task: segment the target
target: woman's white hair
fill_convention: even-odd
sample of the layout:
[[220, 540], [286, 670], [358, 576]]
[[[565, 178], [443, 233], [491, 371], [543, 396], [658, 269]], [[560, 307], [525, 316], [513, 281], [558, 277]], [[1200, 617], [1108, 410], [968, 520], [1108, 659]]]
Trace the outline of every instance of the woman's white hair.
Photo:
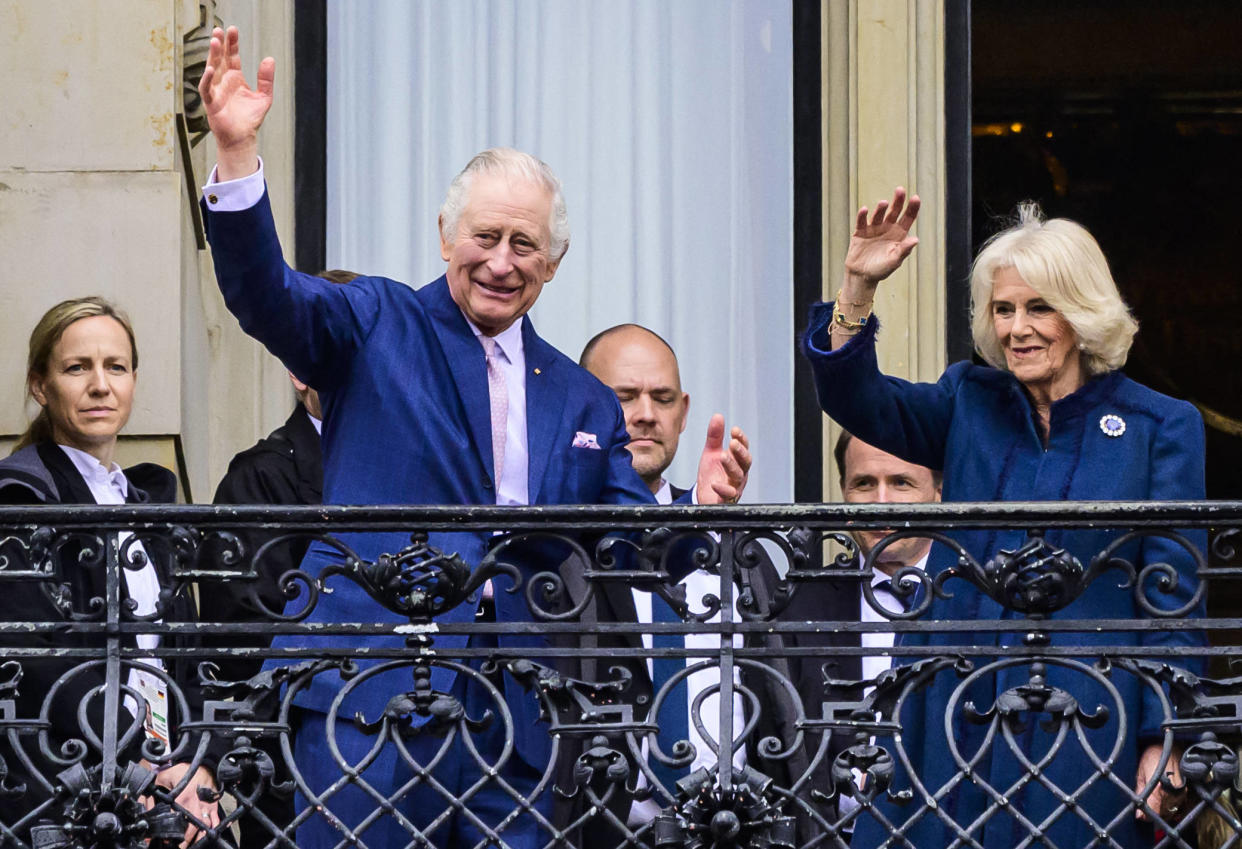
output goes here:
[[1087, 230], [1075, 221], [1059, 218], [1045, 221], [1038, 204], [1031, 202], [1018, 205], [1017, 224], [989, 238], [974, 262], [971, 280], [971, 320], [974, 346], [985, 362], [1002, 369], [1007, 368], [1005, 355], [995, 332], [991, 307], [995, 273], [1006, 268], [1013, 268], [1029, 286], [1066, 319], [1075, 334], [1085, 370], [1093, 375], [1115, 370], [1124, 365], [1138, 327], [1116, 285], [1102, 250]]
[[570, 231], [567, 210], [560, 181], [546, 164], [530, 154], [510, 148], [501, 147], [489, 149], [475, 155], [450, 184], [440, 211], [444, 235], [450, 240], [455, 238], [460, 217], [468, 201], [470, 187], [476, 175], [485, 174], [533, 182], [543, 187], [551, 197], [551, 208], [548, 223], [551, 243], [549, 247], [550, 259], [558, 262], [569, 247]]

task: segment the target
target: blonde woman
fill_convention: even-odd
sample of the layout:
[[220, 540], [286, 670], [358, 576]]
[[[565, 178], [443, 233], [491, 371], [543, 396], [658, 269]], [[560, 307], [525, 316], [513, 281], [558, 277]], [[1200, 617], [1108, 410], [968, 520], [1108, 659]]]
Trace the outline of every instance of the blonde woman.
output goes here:
[[[139, 355], [131, 323], [121, 311], [100, 297], [87, 297], [60, 302], [45, 314], [31, 333], [27, 363], [27, 390], [41, 408], [13, 454], [0, 462], [0, 504], [109, 504], [171, 502], [177, 493], [173, 472], [150, 463], [122, 470], [115, 461], [117, 437], [131, 414]], [[48, 583], [5, 583], [0, 594], [0, 621], [48, 621], [99, 616], [95, 602], [104, 598], [106, 576], [102, 558], [82, 557], [83, 543], [74, 540], [55, 551]], [[87, 721], [96, 735], [103, 720], [103, 696], [91, 691], [105, 683], [102, 665], [73, 673], [80, 659], [46, 661], [34, 658], [22, 661], [23, 672], [16, 704], [20, 719], [38, 717], [45, 698], [64, 675], [47, 715], [52, 719], [49, 746], [58, 751], [66, 741], [84, 738], [78, 723], [78, 704], [87, 704]], [[135, 616], [193, 620], [195, 610], [187, 592], [168, 593], [172, 585], [161, 557], [148, 557], [142, 569], [123, 569], [121, 589]], [[126, 683], [131, 690], [120, 709], [122, 732], [143, 716], [145, 736], [176, 745], [176, 728], [169, 729], [168, 689], [156, 670], [164, 665], [150, 657], [143, 667], [128, 667]], [[177, 803], [208, 826], [218, 823], [217, 805], [199, 800], [198, 786], [215, 787], [210, 771], [201, 766], [188, 777], [188, 764], [167, 764], [156, 777], [156, 785], [178, 791]], [[0, 794], [0, 815], [10, 827], [23, 817], [56, 819], [56, 807], [45, 807], [51, 799], [35, 777], [22, 774], [24, 765], [7, 758], [11, 783], [25, 782], [25, 793], [13, 796]], [[28, 638], [4, 637], [3, 645], [41, 648], [98, 647], [100, 641], [89, 635], [43, 634]], [[189, 662], [168, 670], [189, 698], [199, 700]], [[136, 648], [153, 649], [160, 643], [157, 635], [140, 634], [130, 639]], [[33, 755], [41, 775], [50, 779], [64, 768]], [[193, 839], [199, 828], [187, 823], [186, 841]], [[12, 549], [0, 553], [19, 558], [23, 552]]]
[[[847, 430], [904, 460], [944, 471], [943, 501], [1188, 500], [1204, 498], [1204, 431], [1195, 408], [1135, 383], [1120, 372], [1137, 329], [1095, 240], [1082, 226], [1062, 218], [1044, 221], [1034, 205], [1020, 207], [1015, 225], [989, 240], [975, 262], [972, 279], [972, 325], [976, 349], [987, 365], [956, 363], [934, 384], [912, 383], [880, 373], [874, 348], [879, 321], [871, 312], [876, 287], [899, 267], [918, 242], [910, 234], [920, 202], [899, 188], [892, 199], [858, 213], [837, 301], [815, 305], [802, 348], [813, 367], [821, 407]], [[1015, 663], [973, 683], [946, 721], [945, 712], [959, 679], [945, 672], [903, 713], [903, 744], [931, 794], [965, 771], [952, 755], [975, 761], [968, 777], [917, 818], [905, 836], [917, 846], [946, 846], [959, 836], [941, 817], [947, 815], [986, 849], [1026, 845], [1041, 828], [1049, 846], [1087, 846], [1104, 829], [1121, 846], [1141, 846], [1127, 784], [1165, 816], [1177, 817], [1156, 783], [1163, 713], [1159, 695], [1128, 673], [1094, 676], [1084, 665]], [[1031, 694], [1045, 686], [1072, 696], [1083, 712], [1108, 707], [1107, 720], [1080, 739], [1072, 729], [1063, 741], [1040, 725], [1050, 715], [1031, 709], [1010, 743], [1000, 732], [987, 740], [988, 724], [966, 721], [964, 703], [987, 712], [1002, 693]], [[1030, 622], [960, 579], [945, 585], [952, 598], [934, 600], [928, 619], [1013, 621], [1013, 628], [991, 633], [908, 634], [902, 644], [978, 645], [1001, 649], [1022, 647]], [[1143, 590], [1154, 607], [1199, 615], [1195, 554], [1161, 536], [1132, 541], [1116, 553], [1138, 568], [1167, 563], [1177, 574], [1172, 593], [1160, 593], [1149, 575]], [[1106, 574], [1052, 618], [1141, 619], [1147, 615], [1133, 590]], [[1205, 640], [1196, 630], [1092, 631], [1085, 633], [1051, 632], [1052, 646], [1123, 646], [1191, 649]], [[981, 564], [1030, 541], [1021, 529], [957, 531], [952, 536]], [[1051, 530], [1045, 542], [1074, 556], [1084, 567], [1120, 535], [1114, 529]], [[888, 833], [865, 814], [855, 830], [854, 847], [878, 846]], [[934, 576], [957, 559], [944, 546], [935, 546], [927, 569]], [[1093, 772], [1090, 748], [1101, 762], [1115, 756], [1111, 776]], [[901, 824], [919, 805], [883, 810]], [[1034, 780], [1021, 762], [1045, 757]], [[1079, 795], [1068, 804], [1048, 784]], [[1205, 548], [1204, 533], [1188, 532], [1192, 545]], [[1195, 666], [1193, 656], [1176, 662]]]

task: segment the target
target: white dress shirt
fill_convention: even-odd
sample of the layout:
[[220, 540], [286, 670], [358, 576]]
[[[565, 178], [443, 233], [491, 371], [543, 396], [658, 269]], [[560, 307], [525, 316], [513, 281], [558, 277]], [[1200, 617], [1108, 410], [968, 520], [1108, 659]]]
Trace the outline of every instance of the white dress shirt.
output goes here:
[[212, 211], [223, 212], [234, 212], [246, 210], [256, 205], [262, 197], [265, 190], [264, 166], [260, 156], [258, 170], [254, 174], [228, 181], [218, 182], [218, 166], [213, 167], [208, 177], [207, 183], [203, 188], [204, 200]]
[[[886, 588], [879, 585], [891, 581], [890, 576], [880, 571], [875, 571], [870, 582], [876, 602], [885, 608], [894, 611], [901, 610], [903, 605], [890, 590], [891, 582]], [[871, 680], [892, 667], [893, 659], [889, 654], [869, 654], [862, 657], [862, 679]], [[860, 643], [864, 647], [885, 651], [893, 647], [895, 635], [891, 632], [865, 632], [860, 635]], [[860, 622], [891, 622], [870, 606], [859, 590]], [[845, 816], [860, 805], [853, 797], [842, 795], [839, 804], [839, 814]], [[914, 566], [925, 572], [930, 550]], [[863, 777], [859, 770], [854, 770], [854, 781], [861, 785]], [[873, 688], [868, 688], [867, 693]]]
[[[126, 503], [129, 485], [124, 473], [115, 462], [107, 469], [92, 455], [79, 449], [64, 445], [58, 446], [68, 456], [88, 487], [98, 505], [117, 505]], [[146, 564], [139, 570], [121, 568], [128, 598], [136, 603], [135, 615], [145, 616], [155, 612], [160, 590], [158, 576], [150, 558], [146, 557]], [[159, 635], [140, 633], [135, 637], [138, 648], [149, 651], [159, 646]], [[127, 677], [127, 686], [138, 692], [143, 692], [142, 675], [139, 671], [131, 668]], [[145, 657], [137, 659], [142, 663], [159, 668], [164, 668], [159, 658]], [[128, 694], [124, 699], [124, 705], [132, 713], [137, 714], [137, 702]], [[117, 546], [120, 551], [132, 534], [122, 531], [117, 534]], [[140, 543], [134, 543], [129, 552], [146, 554]]]
[[[696, 758], [689, 768], [691, 772], [702, 767], [714, 767], [716, 759], [709, 746], [700, 736], [694, 724], [693, 702], [696, 694], [720, 684], [720, 670], [718, 665], [689, 674], [687, 681], [687, 692], [691, 708], [688, 725], [690, 742], [696, 747]], [[686, 588], [686, 597], [692, 610], [701, 607], [700, 599], [709, 594], [720, 596], [720, 577], [703, 570], [695, 570], [680, 583]], [[660, 812], [661, 804], [657, 796], [642, 802], [634, 802], [627, 822], [632, 827], [650, 822]], [[704, 699], [701, 716], [713, 737], [718, 733], [719, 691]], [[644, 624], [652, 623], [652, 598], [649, 592], [632, 589], [637, 621]], [[688, 649], [708, 649], [718, 652], [720, 645], [720, 634], [686, 634], [684, 643]], [[733, 738], [737, 740], [745, 725], [742, 696], [735, 692], [733, 710]], [[655, 497], [658, 504], [667, 505], [672, 503], [671, 486], [664, 480]], [[740, 769], [746, 764], [745, 747], [734, 751], [734, 765]], [[652, 634], [642, 634], [644, 648], [651, 649], [653, 645]], [[648, 675], [654, 677], [653, 660], [647, 659]], [[714, 623], [720, 622], [723, 610], [707, 621]], [[735, 647], [742, 647], [741, 634], [733, 637]], [[701, 662], [703, 658], [686, 658], [687, 665]], [[646, 777], [640, 773], [638, 787], [646, 786]], [[645, 738], [642, 744], [643, 756], [647, 757], [648, 747]], [[731, 609], [729, 622], [740, 618]], [[735, 683], [739, 680], [735, 671]]]
[[[877, 570], [872, 577], [871, 583], [876, 602], [888, 610], [900, 611], [903, 605], [887, 587], [881, 588], [880, 584], [890, 580], [889, 575]], [[876, 653], [862, 656], [862, 679], [872, 679], [892, 666], [892, 660], [889, 655]], [[865, 632], [860, 635], [862, 647], [884, 650], [891, 649], [894, 644], [894, 632]], [[860, 592], [859, 598], [860, 612], [860, 622], [884, 622], [891, 621], [870, 606]], [[925, 570], [930, 550], [914, 566], [920, 570]]]
[[[117, 463], [106, 469], [93, 455], [79, 449], [64, 445], [58, 445], [70, 459], [90, 490], [97, 504], [104, 505], [125, 505], [129, 487], [127, 479]], [[137, 604], [135, 615], [149, 615], [155, 611], [160, 589], [157, 573], [149, 558], [141, 570], [121, 569], [128, 597]], [[140, 634], [136, 637], [139, 648], [154, 649], [159, 643], [158, 635]], [[117, 539], [118, 549], [133, 535], [128, 532], [119, 532]], [[131, 551], [142, 551], [141, 543], [132, 546]]]

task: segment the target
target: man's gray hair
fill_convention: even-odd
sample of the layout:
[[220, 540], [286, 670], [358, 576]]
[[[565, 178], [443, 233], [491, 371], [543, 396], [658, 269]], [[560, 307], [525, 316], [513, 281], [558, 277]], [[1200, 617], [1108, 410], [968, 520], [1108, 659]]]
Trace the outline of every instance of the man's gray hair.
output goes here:
[[451, 183], [440, 211], [444, 235], [450, 240], [455, 238], [460, 217], [468, 201], [470, 187], [475, 176], [480, 173], [530, 181], [542, 186], [551, 197], [551, 209], [548, 223], [551, 243], [549, 247], [550, 259], [555, 262], [561, 258], [569, 247], [570, 231], [567, 210], [560, 181], [546, 164], [530, 154], [510, 148], [500, 147], [486, 150], [475, 155]]

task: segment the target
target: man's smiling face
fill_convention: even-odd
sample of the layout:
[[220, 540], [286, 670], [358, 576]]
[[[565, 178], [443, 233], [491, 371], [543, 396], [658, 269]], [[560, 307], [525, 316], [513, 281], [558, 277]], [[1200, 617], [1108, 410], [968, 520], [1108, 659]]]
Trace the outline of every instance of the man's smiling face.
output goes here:
[[527, 312], [536, 301], [544, 284], [553, 278], [559, 261], [550, 258], [550, 229], [551, 196], [544, 188], [533, 182], [480, 173], [471, 181], [467, 203], [452, 234], [446, 233], [443, 220], [440, 225], [442, 258], [448, 263], [447, 278], [453, 300], [470, 320], [487, 335], [499, 334]]

